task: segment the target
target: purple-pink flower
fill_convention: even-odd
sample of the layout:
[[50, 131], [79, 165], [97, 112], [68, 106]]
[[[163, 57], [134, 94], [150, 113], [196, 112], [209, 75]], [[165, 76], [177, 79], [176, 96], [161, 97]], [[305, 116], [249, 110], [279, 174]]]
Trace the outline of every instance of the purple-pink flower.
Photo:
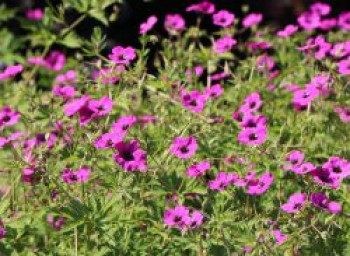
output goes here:
[[206, 0], [203, 1], [197, 4], [193, 4], [187, 7], [186, 10], [188, 12], [196, 12], [206, 14], [213, 14], [215, 11], [215, 5], [212, 3]]
[[206, 161], [204, 161], [197, 164], [193, 165], [192, 165], [187, 169], [186, 174], [187, 176], [192, 177], [197, 177], [202, 176], [204, 175], [206, 171], [210, 169], [210, 162]]
[[313, 12], [305, 12], [299, 16], [297, 20], [299, 25], [305, 30], [309, 30], [307, 31], [313, 30], [319, 27], [320, 25], [321, 18], [317, 13]]
[[13, 126], [14, 125], [18, 122], [20, 117], [20, 113], [16, 111], [14, 111], [8, 106], [4, 106], [0, 111], [0, 129], [2, 129], [5, 127]]
[[221, 38], [220, 38], [215, 41], [214, 42], [214, 50], [217, 54], [221, 54], [230, 51], [237, 43], [237, 41], [235, 39], [228, 35], [226, 35]]
[[83, 167], [75, 171], [71, 169], [64, 169], [64, 170], [61, 176], [62, 180], [66, 183], [85, 183], [89, 181], [91, 171], [89, 167]]
[[210, 97], [211, 99], [215, 99], [220, 97], [223, 93], [224, 92], [222, 86], [219, 84], [216, 84], [212, 85], [212, 86], [205, 89], [204, 94], [208, 100]]
[[312, 203], [315, 207], [320, 208], [328, 212], [333, 214], [337, 214], [341, 212], [342, 208], [340, 204], [334, 201], [330, 201], [327, 196], [326, 196], [321, 192], [316, 192], [318, 193], [313, 193], [310, 198]]
[[269, 172], [267, 172], [260, 176], [260, 178], [256, 179], [254, 179], [248, 182], [246, 189], [246, 193], [249, 195], [261, 195], [265, 193], [270, 187], [273, 183], [274, 179], [273, 175]]
[[184, 30], [185, 28], [185, 21], [183, 17], [179, 14], [167, 14], [165, 18], [164, 26], [167, 31], [172, 34], [175, 34]]
[[109, 97], [105, 96], [98, 100], [95, 99], [91, 100], [89, 95], [83, 95], [82, 97], [65, 104], [64, 108], [64, 112], [66, 116], [70, 117], [77, 113], [79, 116], [79, 122], [81, 126], [85, 125], [92, 120], [105, 116], [112, 110], [113, 105], [113, 101]]
[[43, 10], [39, 8], [34, 8], [36, 9], [27, 9], [26, 12], [26, 17], [31, 20], [37, 21], [42, 19], [44, 15], [44, 14]]
[[289, 197], [288, 202], [282, 205], [281, 208], [284, 211], [288, 213], [294, 214], [298, 213], [305, 204], [307, 200], [307, 195], [304, 193], [294, 193]]
[[190, 137], [178, 137], [173, 140], [173, 144], [170, 148], [170, 153], [174, 155], [179, 158], [186, 159], [190, 158], [194, 155], [197, 150], [198, 146], [197, 140], [192, 136], [188, 136]]
[[277, 36], [284, 38], [289, 37], [298, 31], [298, 26], [294, 25], [287, 25], [284, 29], [277, 32]]
[[180, 205], [179, 205], [175, 207], [176, 208], [166, 210], [164, 214], [164, 223], [168, 226], [172, 228], [178, 228], [179, 230], [183, 230], [196, 228], [203, 224], [203, 217], [202, 213], [196, 210], [192, 211], [188, 208], [184, 206]]
[[143, 35], [145, 34], [153, 28], [156, 23], [157, 23], [158, 19], [155, 15], [151, 15], [153, 16], [148, 17], [147, 21], [141, 24], [140, 27], [140, 34]]
[[288, 239], [288, 235], [284, 235], [279, 229], [275, 229], [274, 231], [273, 229], [273, 236], [275, 237], [276, 243], [277, 245], [281, 245], [283, 243]]
[[121, 64], [126, 65], [136, 58], [136, 54], [135, 49], [129, 46], [124, 48], [125, 47], [119, 46], [115, 46], [112, 50], [112, 52], [108, 57], [111, 61], [117, 64]]
[[55, 50], [51, 52], [50, 53], [46, 58], [38, 57], [32, 57], [28, 59], [28, 62], [31, 64], [40, 66], [44, 67], [53, 71], [58, 71], [62, 70], [66, 62], [66, 58], [64, 54], [61, 51]]
[[244, 18], [242, 22], [243, 27], [247, 28], [252, 27], [257, 25], [262, 21], [263, 17], [263, 15], [259, 13], [252, 13], [250, 14], [249, 14], [245, 17]]
[[341, 29], [345, 30], [350, 31], [350, 11], [346, 12], [344, 12], [339, 15], [338, 20], [338, 25]]
[[182, 103], [184, 107], [193, 112], [199, 113], [202, 112], [205, 106], [207, 97], [206, 96], [205, 94], [201, 94], [198, 90], [194, 90], [189, 92], [188, 93], [186, 89], [182, 89], [180, 92], [181, 98]]
[[346, 58], [348, 59], [342, 60], [338, 63], [338, 70], [339, 74], [344, 75], [350, 75], [350, 57]]
[[7, 66], [3, 72], [0, 72], [0, 81], [8, 79], [15, 76], [23, 71], [23, 66], [20, 64], [17, 65]]
[[213, 17], [213, 23], [216, 25], [223, 27], [228, 27], [234, 23], [235, 19], [235, 15], [226, 10], [220, 10], [220, 11], [214, 14]]
[[133, 139], [132, 141], [126, 142], [121, 141], [115, 145], [115, 149], [117, 150], [117, 153], [112, 155], [116, 163], [120, 165], [124, 171], [131, 172], [139, 171], [140, 172], [146, 172], [147, 170], [147, 153], [140, 146], [140, 144], [138, 140]]

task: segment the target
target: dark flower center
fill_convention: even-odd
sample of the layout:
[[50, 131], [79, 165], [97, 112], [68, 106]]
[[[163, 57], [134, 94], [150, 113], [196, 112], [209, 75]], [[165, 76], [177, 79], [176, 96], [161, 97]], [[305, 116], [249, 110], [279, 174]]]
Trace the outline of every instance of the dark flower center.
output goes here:
[[247, 124], [247, 127], [253, 128], [257, 126], [257, 125], [253, 120], [249, 120]]
[[289, 162], [291, 162], [291, 164], [295, 165], [296, 163], [297, 165], [298, 161], [297, 159], [293, 159]]
[[295, 204], [294, 204], [293, 208], [296, 209], [300, 209], [302, 205], [301, 203], [297, 203]]
[[249, 140], [257, 140], [258, 138], [256, 134], [254, 133], [253, 133], [249, 135]]
[[249, 105], [250, 108], [254, 108], [256, 106], [256, 102], [251, 102]]
[[189, 151], [188, 147], [184, 146], [180, 148], [181, 153], [185, 153], [184, 154], [189, 152]]
[[130, 161], [134, 160], [134, 157], [132, 153], [130, 152], [124, 152], [123, 151], [122, 156], [126, 161]]
[[191, 100], [189, 104], [189, 105], [193, 106], [197, 106], [197, 101], [195, 100]]
[[174, 221], [174, 222], [178, 223], [178, 222], [182, 221], [182, 217], [180, 216], [175, 216]]
[[336, 167], [334, 167], [333, 170], [334, 173], [341, 173], [342, 171], [342, 169], [338, 166]]
[[11, 117], [10, 119], [10, 116], [4, 116], [3, 119], [4, 122], [6, 122], [10, 121]]

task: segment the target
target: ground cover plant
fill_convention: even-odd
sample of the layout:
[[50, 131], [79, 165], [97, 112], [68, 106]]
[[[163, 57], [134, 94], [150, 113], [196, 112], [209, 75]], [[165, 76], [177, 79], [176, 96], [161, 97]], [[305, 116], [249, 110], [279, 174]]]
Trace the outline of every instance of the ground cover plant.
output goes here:
[[[189, 4], [185, 11], [197, 21], [190, 24], [180, 13], [170, 13], [163, 17], [151, 16], [139, 26], [139, 48], [123, 45], [110, 45], [102, 30], [114, 17], [119, 1], [109, 0], [75, 0], [42, 9], [9, 8], [0, 4], [0, 62], [0, 255], [350, 255], [350, 221], [349, 189], [350, 161], [350, 90], [350, 10], [332, 16], [330, 5], [319, 2], [312, 5], [292, 24], [280, 29], [262, 25], [265, 16], [250, 11], [248, 5], [241, 8], [245, 14], [242, 18], [207, 1]], [[74, 29], [87, 18], [96, 19], [97, 25], [91, 28], [91, 36], [87, 39]], [[217, 29], [216, 33], [208, 33], [202, 26], [202, 21], [210, 21]], [[6, 28], [10, 22], [17, 22], [19, 31], [13, 31]], [[68, 22], [65, 15], [75, 11], [77, 18]], [[165, 33], [156, 33], [156, 26], [164, 28]]]

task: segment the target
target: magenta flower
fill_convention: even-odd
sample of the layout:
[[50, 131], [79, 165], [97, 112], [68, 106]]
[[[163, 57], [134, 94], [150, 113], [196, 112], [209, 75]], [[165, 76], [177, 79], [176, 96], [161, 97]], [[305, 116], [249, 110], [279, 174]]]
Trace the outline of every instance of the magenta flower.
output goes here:
[[329, 201], [329, 200], [322, 192], [319, 192], [311, 194], [311, 201], [314, 206], [318, 208], [320, 208], [329, 212], [329, 213], [336, 214], [340, 213], [342, 209], [341, 205], [338, 203], [334, 201]]
[[183, 89], [180, 91], [182, 103], [184, 107], [193, 112], [198, 113], [202, 112], [205, 106], [206, 102], [206, 95], [201, 94], [199, 91], [195, 90], [188, 92], [184, 89]]
[[313, 30], [319, 27], [321, 18], [319, 15], [313, 12], [305, 12], [299, 16], [297, 20], [299, 25], [305, 30], [309, 30], [307, 31]]
[[298, 50], [307, 52], [307, 53], [312, 55], [317, 59], [319, 60], [325, 58], [328, 53], [331, 50], [332, 46], [330, 43], [326, 42], [325, 38], [322, 36], [318, 36], [314, 38], [309, 38], [306, 45], [302, 47], [299, 47], [297, 48]]
[[288, 235], [284, 235], [279, 229], [275, 229], [274, 231], [273, 229], [273, 236], [275, 237], [276, 243], [277, 245], [281, 245], [283, 243], [288, 239]]
[[40, 20], [42, 19], [44, 15], [43, 10], [39, 8], [34, 8], [36, 9], [27, 9], [26, 12], [26, 17], [31, 20], [36, 20], [34, 21]]
[[110, 98], [106, 96], [105, 96], [98, 100], [90, 100], [88, 106], [89, 109], [93, 111], [93, 119], [96, 118], [106, 116], [112, 110], [113, 104], [113, 100]]
[[346, 75], [350, 75], [350, 57], [346, 58], [348, 59], [343, 60], [338, 63], [338, 70], [339, 74]]
[[59, 75], [55, 78], [55, 82], [59, 84], [75, 84], [77, 81], [77, 72], [74, 70], [68, 70], [65, 74], [61, 74]]
[[88, 95], [83, 95], [83, 96], [68, 103], [64, 106], [64, 114], [69, 117], [77, 113], [85, 106], [87, 106], [89, 99], [90, 101], [90, 96]]
[[267, 121], [265, 116], [259, 115], [253, 115], [252, 113], [248, 112], [246, 112], [243, 116], [243, 117], [240, 123], [238, 124], [243, 128], [262, 128], [266, 127], [266, 123]]
[[270, 187], [273, 184], [274, 178], [272, 174], [268, 172], [266, 172], [258, 179], [248, 182], [247, 187], [246, 193], [249, 195], [261, 195], [265, 193]]
[[105, 96], [98, 100], [90, 100], [90, 97], [87, 95], [83, 95], [82, 97], [70, 102], [65, 104], [64, 108], [64, 112], [66, 116], [70, 117], [77, 113], [79, 114], [79, 122], [81, 126], [85, 125], [92, 120], [105, 116], [111, 111], [113, 104], [112, 100], [109, 97]]
[[216, 25], [223, 27], [228, 27], [233, 24], [234, 20], [235, 22], [235, 17], [233, 13], [231, 13], [226, 10], [221, 10], [213, 15], [213, 23]]
[[350, 11], [346, 12], [344, 12], [339, 15], [338, 20], [338, 25], [341, 29], [349, 31], [350, 29]]
[[258, 127], [256, 128], [244, 128], [238, 135], [238, 142], [241, 144], [245, 144], [251, 146], [257, 146], [262, 144], [266, 141], [267, 137], [267, 131], [266, 127]]
[[74, 97], [76, 93], [76, 91], [74, 87], [72, 86], [65, 86], [57, 85], [53, 87], [52, 91], [53, 95], [60, 97], [61, 97], [66, 100]]
[[328, 75], [317, 75], [312, 79], [311, 84], [306, 85], [306, 89], [311, 90], [315, 89], [319, 91], [320, 95], [324, 97], [328, 97], [330, 93], [330, 85], [332, 82], [330, 75], [326, 74]]
[[295, 91], [294, 94], [292, 101], [294, 108], [298, 111], [305, 110], [313, 100], [319, 96], [319, 91], [315, 88], [310, 88], [306, 89], [303, 89]]
[[16, 111], [13, 111], [10, 107], [6, 106], [0, 110], [0, 129], [2, 129], [5, 127], [13, 126], [14, 125], [18, 122], [20, 117], [20, 113]]
[[258, 42], [252, 41], [254, 42], [247, 42], [246, 45], [248, 48], [254, 51], [259, 50], [264, 50], [269, 49], [273, 46], [267, 42], [263, 41]]
[[313, 177], [314, 181], [319, 184], [323, 186], [327, 186], [333, 188], [333, 189], [337, 189], [340, 185], [340, 180], [338, 177], [334, 176], [330, 169], [321, 167], [316, 167], [315, 169], [310, 172]]
[[62, 52], [55, 50], [56, 51], [52, 51], [45, 59], [45, 66], [49, 69], [55, 71], [59, 71], [62, 69], [66, 62], [66, 58], [64, 54]]
[[131, 115], [129, 116], [123, 116], [119, 118], [116, 122], [112, 124], [112, 131], [115, 133], [125, 133], [128, 129], [134, 125], [135, 125], [138, 120], [136, 116]]
[[350, 41], [345, 41], [347, 42], [342, 42], [334, 44], [334, 45], [331, 51], [330, 50], [330, 54], [334, 57], [338, 58], [342, 58], [350, 55]]
[[266, 72], [271, 70], [275, 67], [275, 63], [272, 58], [265, 54], [266, 55], [259, 56], [257, 60], [257, 69], [262, 72]]
[[193, 229], [197, 228], [201, 226], [203, 222], [203, 216], [201, 212], [196, 210], [195, 211], [194, 210], [187, 220], [186, 224], [189, 229]]
[[113, 157], [116, 163], [120, 165], [124, 171], [131, 172], [137, 171], [142, 172], [146, 172], [147, 170], [147, 155], [146, 151], [142, 150], [140, 146], [140, 144], [138, 140], [132, 140], [128, 142], [120, 142], [115, 145], [115, 149], [119, 152], [115, 154], [113, 154]]
[[36, 57], [32, 57], [28, 59], [28, 62], [31, 64], [37, 65], [48, 68], [49, 69], [53, 71], [61, 71], [64, 66], [66, 62], [66, 58], [64, 54], [61, 52], [57, 50], [53, 50], [46, 58]]
[[173, 209], [169, 209], [165, 211], [164, 216], [164, 223], [171, 228], [176, 227], [181, 230], [185, 229], [190, 218], [189, 215], [189, 210], [187, 207], [179, 205], [180, 206], [177, 206]]
[[345, 123], [350, 123], [350, 108], [346, 107], [337, 107], [334, 109], [334, 113], [335, 111], [339, 116], [340, 119]]
[[284, 29], [277, 32], [277, 36], [284, 38], [289, 37], [298, 31], [298, 26], [294, 25], [287, 25]]
[[117, 46], [112, 49], [112, 52], [108, 57], [111, 61], [117, 64], [121, 64], [126, 65], [136, 58], [136, 54], [135, 49], [129, 46], [124, 48], [125, 47], [119, 46]]
[[233, 173], [219, 172], [214, 180], [209, 181], [208, 186], [211, 190], [222, 191], [227, 187], [234, 184], [239, 178], [239, 177], [237, 174]]
[[263, 17], [263, 15], [259, 13], [252, 13], [250, 14], [249, 14], [245, 17], [244, 18], [242, 22], [243, 27], [247, 28], [252, 27], [257, 25], [262, 21]]
[[99, 70], [94, 70], [92, 77], [95, 81], [99, 82], [103, 85], [109, 84], [113, 84], [117, 83], [120, 79], [120, 75], [125, 71], [125, 66], [123, 65], [119, 65], [115, 67], [103, 68]]
[[190, 137], [178, 137], [173, 140], [173, 143], [171, 147], [170, 148], [170, 153], [182, 159], [187, 159], [193, 156], [195, 153], [198, 147], [198, 145], [197, 140], [192, 136], [188, 136]]
[[246, 187], [248, 183], [253, 182], [257, 179], [255, 179], [256, 177], [256, 172], [252, 171], [248, 172], [244, 177], [240, 178], [239, 177], [234, 181], [234, 185], [238, 187]]
[[221, 54], [227, 52], [231, 50], [233, 46], [234, 46], [238, 43], [237, 42], [235, 39], [228, 35], [226, 35], [221, 38], [217, 39], [214, 43], [214, 50], [217, 54]]
[[66, 183], [86, 183], [89, 179], [90, 175], [90, 171], [91, 172], [89, 167], [83, 167], [75, 171], [74, 171], [70, 169], [65, 169], [62, 174], [61, 176], [62, 180]]
[[37, 168], [33, 167], [27, 167], [29, 168], [24, 168], [22, 171], [22, 181], [31, 185], [33, 185], [41, 180], [43, 172]]
[[281, 208], [284, 211], [288, 213], [295, 214], [299, 212], [301, 208], [305, 205], [307, 199], [307, 195], [304, 193], [293, 193], [289, 198], [287, 203], [282, 205]]
[[49, 214], [47, 217], [47, 221], [52, 228], [58, 231], [59, 229], [60, 231], [62, 227], [66, 222], [66, 217], [60, 217], [62, 216], [56, 217], [56, 216], [54, 217], [53, 215]]
[[331, 173], [332, 176], [337, 178], [339, 179], [343, 179], [348, 177], [349, 175], [350, 177], [350, 163], [345, 159], [338, 157], [330, 157], [327, 162], [323, 164], [322, 168], [328, 169]]
[[303, 163], [305, 155], [302, 151], [296, 150], [292, 150], [294, 151], [291, 151], [287, 158], [286, 156], [286, 158], [285, 161], [291, 164], [285, 165], [283, 167], [284, 170], [293, 170], [293, 169], [298, 167]]
[[116, 144], [122, 141], [123, 141], [124, 137], [125, 137], [125, 133], [120, 132], [118, 133], [112, 132], [110, 133], [105, 133], [95, 140], [94, 144], [95, 148], [100, 149], [114, 148]]
[[6, 67], [4, 71], [0, 73], [0, 81], [8, 79], [15, 76], [23, 71], [23, 66], [20, 64], [16, 65], [14, 65]]
[[212, 3], [208, 1], [205, 0], [197, 4], [193, 4], [187, 7], [186, 10], [188, 12], [196, 12], [206, 14], [213, 14], [215, 11], [215, 5]]
[[330, 14], [331, 10], [331, 6], [325, 3], [319, 2], [315, 2], [317, 3], [312, 4], [310, 8], [311, 12], [312, 12], [318, 15], [323, 16]]
[[204, 161], [197, 164], [193, 165], [192, 165], [188, 168], [186, 172], [187, 176], [192, 177], [197, 177], [202, 176], [204, 175], [206, 171], [210, 169], [210, 162], [206, 161]]
[[156, 23], [157, 23], [158, 19], [155, 15], [151, 15], [153, 16], [148, 17], [147, 21], [141, 24], [140, 27], [140, 32], [138, 32], [142, 35], [146, 34], [149, 31], [153, 28]]
[[212, 86], [205, 89], [204, 94], [207, 99], [212, 98], [210, 99], [215, 99], [220, 97], [223, 93], [223, 89], [220, 84], [216, 84], [212, 85]]
[[336, 27], [337, 25], [337, 19], [333, 18], [330, 18], [326, 19], [322, 19], [320, 23], [319, 28], [324, 31], [328, 31]]
[[256, 92], [255, 92], [251, 94], [250, 94], [245, 98], [244, 103], [239, 109], [240, 112], [245, 113], [250, 113], [254, 112], [259, 111], [262, 106], [263, 102], [262, 102], [260, 94]]
[[175, 34], [184, 30], [185, 28], [185, 21], [183, 17], [179, 14], [167, 14], [165, 18], [164, 26], [167, 31], [172, 34]]
[[305, 174], [310, 172], [315, 169], [315, 167], [312, 163], [308, 162], [305, 162], [298, 166], [293, 166], [291, 170], [292, 171], [297, 174]]

